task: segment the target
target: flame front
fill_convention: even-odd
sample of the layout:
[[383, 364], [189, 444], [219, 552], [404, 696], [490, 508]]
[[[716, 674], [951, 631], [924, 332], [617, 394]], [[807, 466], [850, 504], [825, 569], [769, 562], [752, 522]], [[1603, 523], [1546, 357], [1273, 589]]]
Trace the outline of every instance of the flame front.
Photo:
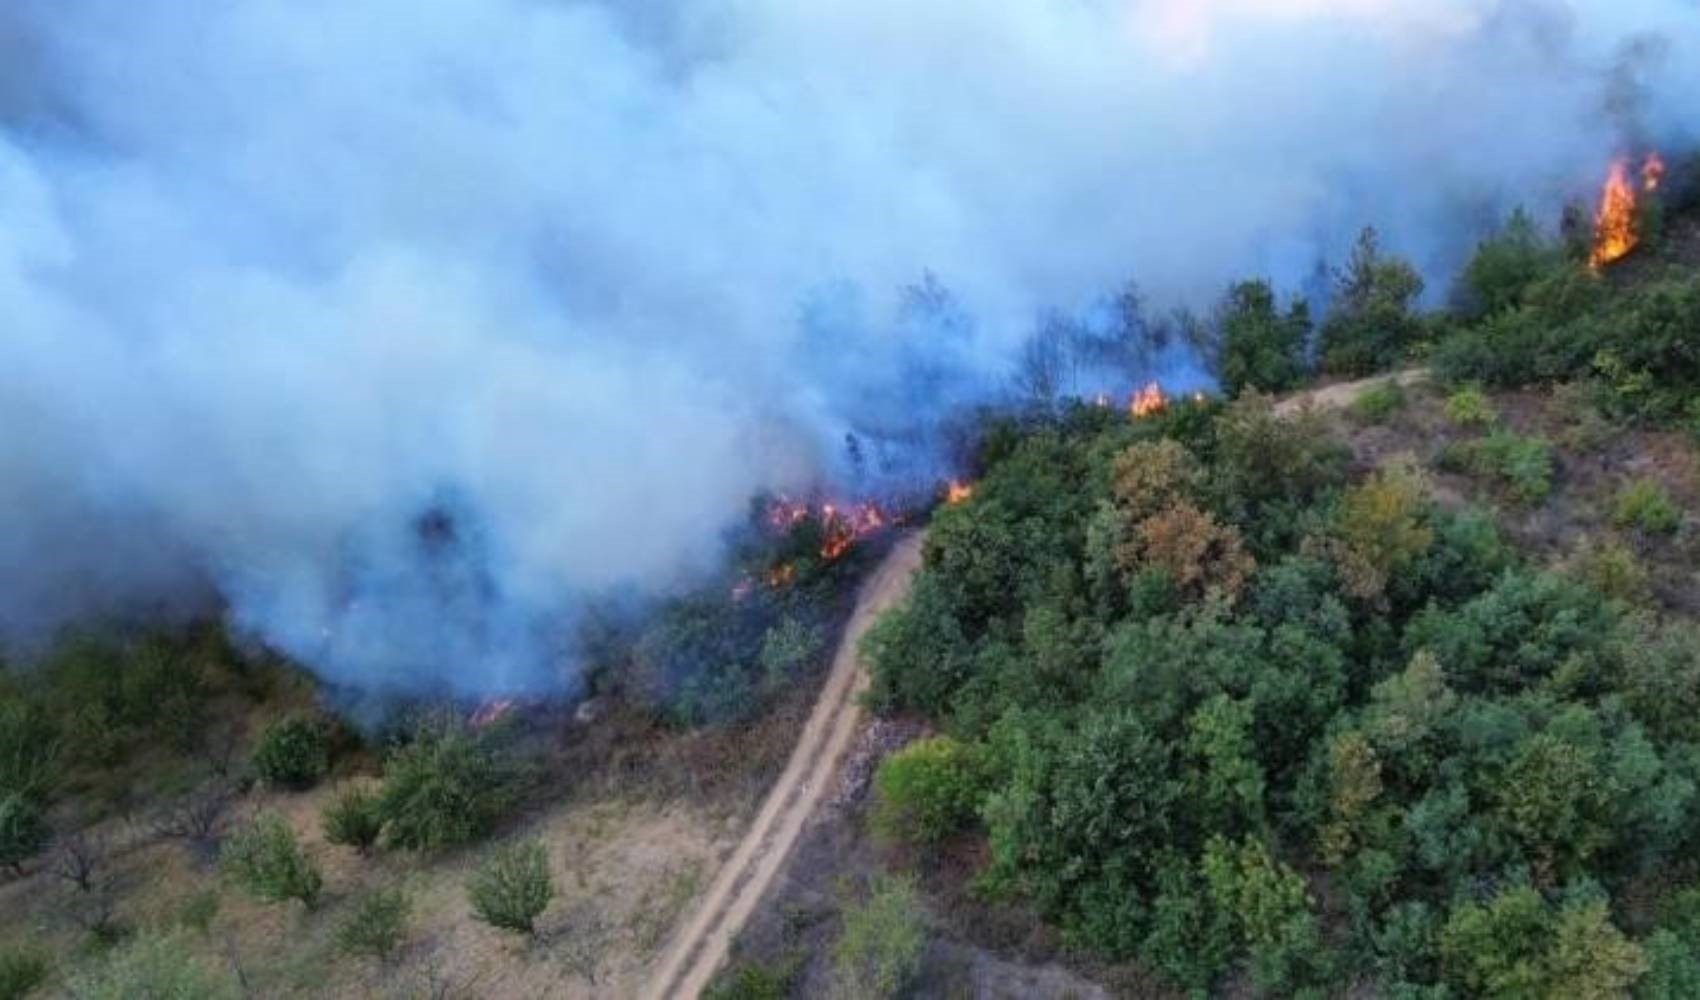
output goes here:
[[[1637, 229], [1638, 195], [1635, 184], [1631, 181], [1629, 159], [1620, 157], [1613, 162], [1603, 189], [1595, 223], [1595, 241], [1589, 260], [1590, 266], [1597, 269], [1621, 259], [1634, 250], [1641, 239]], [[1649, 153], [1639, 170], [1641, 192], [1652, 193], [1660, 187], [1666, 168], [1664, 162], [1657, 153]]]
[[948, 485], [946, 499], [947, 504], [955, 505], [963, 502], [971, 498], [974, 492], [974, 485], [957, 480], [951, 480]]
[[1133, 394], [1130, 400], [1129, 411], [1134, 418], [1142, 418], [1163, 410], [1167, 404], [1167, 400], [1160, 385], [1153, 381]]

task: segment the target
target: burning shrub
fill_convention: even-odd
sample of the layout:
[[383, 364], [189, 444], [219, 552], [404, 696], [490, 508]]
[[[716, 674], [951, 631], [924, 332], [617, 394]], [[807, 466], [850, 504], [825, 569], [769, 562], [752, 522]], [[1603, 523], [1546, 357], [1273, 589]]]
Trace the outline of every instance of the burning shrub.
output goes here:
[[310, 909], [317, 905], [323, 882], [319, 868], [301, 847], [291, 827], [278, 815], [267, 813], [258, 816], [232, 833], [222, 846], [219, 859], [221, 869], [255, 898], [268, 902], [281, 902], [296, 898]]
[[541, 842], [532, 841], [505, 846], [492, 853], [480, 866], [468, 882], [467, 888], [469, 900], [477, 917], [491, 926], [529, 935], [535, 933], [535, 920], [546, 909], [555, 893], [546, 849]]
[[321, 720], [292, 716], [270, 724], [262, 734], [252, 758], [252, 765], [261, 779], [273, 786], [299, 791], [311, 787], [329, 770], [329, 738], [325, 724]]
[[514, 763], [496, 749], [484, 733], [473, 734], [456, 721], [447, 717], [423, 722], [414, 731], [411, 741], [397, 750], [387, 763], [384, 782], [376, 808], [385, 825], [385, 838], [389, 845], [418, 850], [432, 850], [471, 842], [489, 834], [513, 802], [517, 777]]

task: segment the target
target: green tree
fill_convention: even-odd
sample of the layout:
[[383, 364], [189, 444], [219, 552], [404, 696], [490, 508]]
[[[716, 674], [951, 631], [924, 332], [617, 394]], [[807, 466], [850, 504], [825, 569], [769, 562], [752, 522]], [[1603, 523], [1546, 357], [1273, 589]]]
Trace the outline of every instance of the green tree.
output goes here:
[[1249, 388], [1265, 392], [1284, 392], [1296, 386], [1307, 374], [1305, 354], [1311, 326], [1308, 304], [1296, 299], [1283, 314], [1278, 308], [1274, 290], [1267, 281], [1244, 281], [1231, 286], [1216, 311], [1213, 325], [1216, 344], [1214, 368], [1223, 390], [1231, 397]]
[[1412, 310], [1424, 287], [1422, 279], [1408, 261], [1383, 255], [1375, 229], [1365, 229], [1360, 235], [1347, 267], [1337, 275], [1331, 309], [1319, 333], [1319, 346], [1323, 370], [1336, 374], [1363, 375], [1397, 364], [1422, 334], [1422, 323]]
[[46, 822], [39, 804], [34, 800], [16, 792], [0, 792], [0, 864], [9, 867], [18, 874], [22, 874], [24, 862], [35, 856], [45, 849], [51, 837], [51, 831]]
[[1466, 315], [1479, 316], [1499, 312], [1522, 304], [1530, 287], [1564, 264], [1562, 248], [1543, 234], [1528, 213], [1519, 206], [1511, 215], [1499, 231], [1479, 244], [1473, 257], [1466, 266], [1460, 287]]
[[546, 848], [541, 842], [529, 841], [500, 847], [491, 853], [479, 866], [467, 883], [468, 897], [477, 918], [495, 927], [529, 935], [535, 934], [535, 921], [547, 907], [555, 892]]
[[171, 1000], [232, 1000], [240, 994], [228, 976], [199, 959], [180, 933], [144, 932], [108, 952], [85, 971], [71, 978], [67, 992], [77, 1000], [140, 1000], [144, 998], [167, 998]]
[[298, 842], [293, 830], [279, 815], [263, 813], [235, 830], [222, 845], [219, 858], [221, 869], [240, 886], [258, 899], [268, 902], [281, 902], [298, 898], [309, 910], [317, 905], [324, 881], [320, 870]]
[[304, 790], [317, 782], [329, 769], [329, 741], [324, 722], [296, 715], [269, 724], [262, 734], [253, 755], [252, 764], [257, 774], [270, 785], [293, 790]]

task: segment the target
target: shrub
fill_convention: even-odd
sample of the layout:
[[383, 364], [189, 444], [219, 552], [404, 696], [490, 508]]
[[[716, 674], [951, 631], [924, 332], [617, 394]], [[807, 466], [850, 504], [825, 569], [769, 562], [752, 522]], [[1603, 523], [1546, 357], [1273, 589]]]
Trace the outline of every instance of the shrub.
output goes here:
[[378, 795], [356, 786], [349, 786], [342, 789], [324, 808], [321, 814], [321, 823], [326, 840], [330, 843], [353, 847], [364, 853], [376, 843], [383, 827]]
[[483, 739], [451, 719], [420, 725], [411, 742], [399, 749], [387, 764], [384, 784], [378, 798], [378, 813], [386, 825], [385, 838], [389, 844], [412, 849], [434, 849], [471, 842], [490, 833], [512, 801], [512, 773], [506, 762]]
[[144, 933], [107, 953], [93, 968], [73, 978], [68, 993], [79, 1000], [153, 1000], [222, 1000], [240, 995], [224, 974], [209, 968], [191, 952], [184, 939], [178, 934]]
[[1614, 539], [1582, 539], [1570, 560], [1570, 569], [1577, 578], [1605, 596], [1638, 604], [1650, 595], [1650, 575], [1631, 549]]
[[882, 761], [873, 780], [878, 799], [871, 819], [876, 833], [885, 838], [934, 844], [959, 829], [974, 816], [982, 786], [982, 764], [973, 749], [947, 736], [938, 736], [913, 742]]
[[270, 724], [262, 735], [253, 755], [252, 763], [259, 776], [268, 783], [279, 787], [300, 790], [312, 787], [329, 769], [329, 736], [322, 721], [294, 716]]
[[1476, 315], [1495, 313], [1522, 303], [1531, 286], [1563, 264], [1562, 248], [1545, 237], [1527, 213], [1520, 208], [1515, 210], [1501, 230], [1481, 243], [1465, 269], [1460, 287], [1464, 293], [1466, 310]]
[[264, 813], [240, 827], [227, 838], [220, 851], [220, 865], [225, 873], [256, 898], [268, 902], [281, 902], [296, 898], [309, 908], [316, 906], [322, 886], [322, 876], [317, 866], [300, 846], [292, 829], [280, 816]]
[[533, 841], [504, 846], [492, 853], [479, 867], [467, 884], [468, 896], [476, 917], [495, 927], [529, 935], [535, 933], [535, 920], [547, 907], [555, 892], [546, 849], [542, 843]]
[[46, 957], [36, 951], [16, 946], [0, 947], [0, 1000], [22, 1000], [44, 983], [50, 971], [50, 967]]
[[845, 908], [843, 933], [834, 948], [834, 970], [837, 983], [846, 996], [874, 998], [896, 997], [917, 973], [926, 940], [925, 919], [913, 880], [881, 875], [874, 878], [866, 901]]
[[36, 801], [16, 792], [0, 793], [0, 864], [11, 868], [21, 874], [23, 862], [35, 856], [45, 849], [51, 837], [51, 832]]
[[792, 983], [797, 977], [797, 963], [793, 961], [772, 964], [752, 961], [742, 963], [722, 973], [703, 994], [704, 1000], [786, 1000], [791, 994]]
[[193, 930], [203, 935], [208, 933], [221, 905], [220, 897], [216, 889], [208, 888], [191, 894], [178, 905], [175, 921], [182, 927]]
[[1391, 415], [1404, 407], [1408, 400], [1406, 391], [1400, 383], [1391, 379], [1364, 391], [1351, 403], [1350, 414], [1357, 421], [1364, 424], [1381, 424], [1386, 422]]
[[60, 744], [58, 728], [45, 711], [20, 699], [0, 700], [0, 795], [11, 793], [38, 800], [47, 796], [51, 787]]
[[1442, 454], [1443, 465], [1494, 480], [1515, 503], [1533, 505], [1544, 499], [1552, 490], [1553, 462], [1551, 443], [1543, 438], [1524, 436], [1503, 429], [1478, 440], [1455, 443]]
[[1649, 478], [1639, 478], [1626, 485], [1617, 495], [1613, 512], [1613, 522], [1621, 528], [1634, 528], [1647, 533], [1664, 534], [1675, 531], [1681, 520], [1681, 512], [1663, 486], [1656, 480]]
[[1491, 403], [1481, 388], [1477, 386], [1465, 386], [1452, 393], [1444, 404], [1445, 415], [1454, 424], [1461, 427], [1481, 427], [1497, 421], [1497, 414]]
[[411, 909], [411, 901], [404, 891], [397, 889], [376, 889], [360, 897], [349, 914], [338, 927], [335, 934], [338, 947], [345, 953], [370, 955], [384, 961], [389, 960], [403, 941]]

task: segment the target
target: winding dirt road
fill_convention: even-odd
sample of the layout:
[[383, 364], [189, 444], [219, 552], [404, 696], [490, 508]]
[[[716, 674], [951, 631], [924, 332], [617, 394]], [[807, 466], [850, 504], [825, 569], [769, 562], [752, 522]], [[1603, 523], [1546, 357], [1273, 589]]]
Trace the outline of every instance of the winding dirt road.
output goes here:
[[727, 954], [732, 942], [783, 865], [805, 823], [831, 787], [833, 777], [860, 724], [862, 714], [857, 695], [865, 688], [866, 676], [859, 663], [859, 642], [879, 615], [906, 596], [912, 576], [921, 564], [923, 532], [900, 539], [860, 590], [854, 611], [836, 651], [829, 677], [784, 770], [764, 802], [757, 817], [691, 915], [671, 940], [642, 996], [656, 1000], [698, 997]]
[[1283, 415], [1294, 414], [1307, 404], [1321, 410], [1337, 409], [1348, 405], [1365, 391], [1388, 382], [1396, 382], [1403, 387], [1411, 387], [1427, 379], [1429, 375], [1427, 369], [1415, 368], [1350, 382], [1340, 383], [1292, 395], [1280, 400], [1276, 405], [1276, 412]]

